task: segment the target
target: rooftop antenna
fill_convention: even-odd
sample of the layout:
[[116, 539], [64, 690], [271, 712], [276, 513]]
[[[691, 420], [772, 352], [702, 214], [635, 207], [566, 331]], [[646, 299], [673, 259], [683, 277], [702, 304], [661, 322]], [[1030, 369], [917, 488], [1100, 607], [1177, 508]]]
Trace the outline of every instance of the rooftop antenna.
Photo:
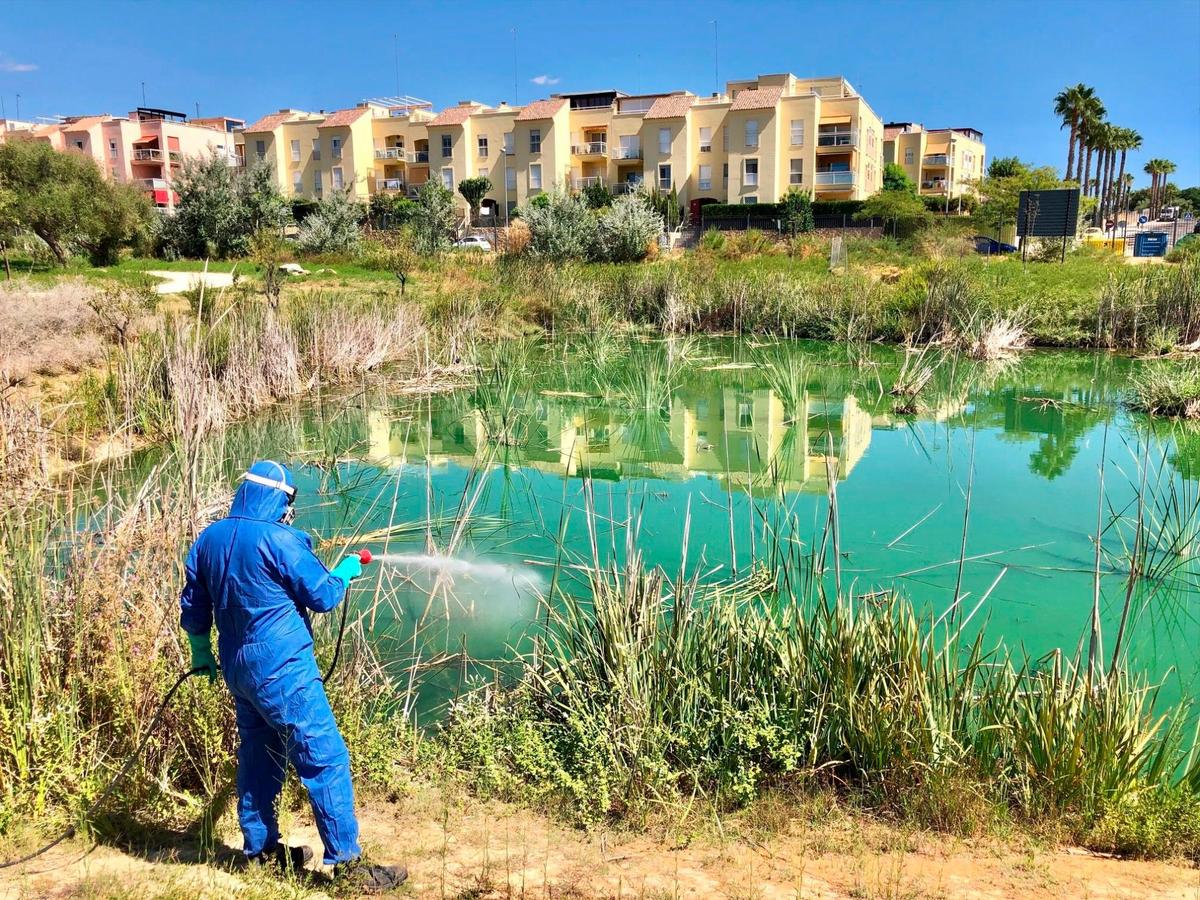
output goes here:
[[20, 118], [20, 100], [21, 96], [19, 92], [16, 95], [16, 118], [19, 122]]
[[0, 119], [7, 119], [4, 102], [1, 94], [0, 97]]
[[396, 85], [396, 95], [401, 96], [400, 85], [400, 68], [398, 42], [398, 34], [393, 33], [395, 77]]
[[513, 37], [513, 64], [514, 86], [514, 93], [513, 98], [514, 106], [518, 104], [519, 100], [518, 95], [518, 79], [517, 68], [518, 64], [517, 37], [517, 27], [511, 29]]
[[200, 118], [200, 106], [198, 101], [195, 101], [195, 118]]
[[719, 66], [718, 37], [717, 20], [713, 19], [711, 23], [713, 25], [714, 51], [714, 89], [717, 94], [720, 94]]
[[143, 80], [141, 84], [142, 104], [144, 108], [146, 105], [145, 82]]

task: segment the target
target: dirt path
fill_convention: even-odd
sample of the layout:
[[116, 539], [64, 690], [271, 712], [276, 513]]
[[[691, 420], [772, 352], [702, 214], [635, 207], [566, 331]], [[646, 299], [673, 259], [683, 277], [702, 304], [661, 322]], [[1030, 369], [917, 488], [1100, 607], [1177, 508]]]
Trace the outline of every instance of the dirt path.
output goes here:
[[[365, 848], [378, 859], [406, 862], [412, 877], [402, 896], [483, 900], [494, 898], [717, 898], [1010, 898], [1200, 898], [1200, 871], [1184, 865], [1119, 860], [1073, 850], [1046, 850], [957, 841], [941, 836], [903, 833], [872, 823], [840, 816], [813, 826], [798, 820], [775, 822], [771, 835], [758, 835], [736, 822], [728, 823], [725, 839], [638, 836], [574, 830], [514, 806], [463, 799], [461, 792], [421, 786], [393, 803], [371, 801], [361, 815]], [[104, 846], [88, 852], [82, 843], [59, 850], [18, 872], [0, 871], [0, 898], [307, 897], [328, 897], [328, 886], [320, 875], [301, 885], [235, 871], [229, 862], [237, 852], [228, 850], [223, 864], [197, 864], [195, 842], [157, 837], [130, 853]], [[315, 830], [308, 821], [294, 821], [286, 830], [293, 841], [320, 847]], [[236, 832], [222, 831], [227, 841], [235, 843]]]
[[220, 272], [173, 271], [163, 270], [148, 270], [146, 274], [163, 280], [154, 286], [155, 293], [164, 294], [180, 293], [203, 284], [208, 288], [222, 288], [231, 286], [233, 282], [233, 274]]

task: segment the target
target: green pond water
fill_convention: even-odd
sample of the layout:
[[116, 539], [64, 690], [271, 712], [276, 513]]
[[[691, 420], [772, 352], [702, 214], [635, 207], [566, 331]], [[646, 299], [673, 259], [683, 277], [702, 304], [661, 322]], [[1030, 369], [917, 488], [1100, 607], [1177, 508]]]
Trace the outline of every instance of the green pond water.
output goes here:
[[[637, 545], [650, 563], [678, 572], [686, 520], [691, 522], [686, 567], [718, 580], [746, 570], [765, 547], [764, 522], [802, 542], [819, 541], [827, 517], [831, 475], [836, 483], [843, 588], [856, 595], [893, 586], [937, 613], [954, 597], [968, 486], [971, 500], [961, 589], [970, 610], [1004, 572], [971, 625], [1037, 658], [1058, 648], [1073, 656], [1087, 628], [1092, 604], [1100, 460], [1105, 457], [1102, 582], [1105, 653], [1110, 651], [1125, 596], [1127, 564], [1143, 467], [1152, 575], [1137, 584], [1130, 663], [1162, 683], [1164, 700], [1192, 696], [1197, 672], [1197, 496], [1200, 491], [1200, 432], [1132, 415], [1120, 403], [1136, 361], [1084, 352], [1032, 352], [1005, 366], [931, 354], [908, 369], [932, 369], [913, 412], [899, 412], [890, 388], [903, 376], [904, 352], [893, 348], [856, 349], [806, 342], [764, 343], [726, 339], [646, 342], [593, 336], [568, 342], [502, 345], [477, 387], [438, 396], [407, 396], [389, 390], [387, 379], [259, 418], [224, 436], [231, 475], [257, 457], [282, 458], [295, 465], [301, 489], [297, 525], [326, 540], [393, 527], [392, 536], [353, 541], [388, 557], [353, 588], [352, 618], [391, 665], [406, 706], [426, 718], [475, 679], [511, 671], [514, 655], [529, 651], [555, 558], [572, 563], [623, 556], [630, 520], [641, 522]], [[435, 565], [419, 557], [452, 548], [455, 562]], [[585, 512], [590, 489], [596, 527], [594, 549]], [[452, 521], [466, 510], [469, 524], [456, 535]], [[568, 569], [563, 585], [584, 590]]]

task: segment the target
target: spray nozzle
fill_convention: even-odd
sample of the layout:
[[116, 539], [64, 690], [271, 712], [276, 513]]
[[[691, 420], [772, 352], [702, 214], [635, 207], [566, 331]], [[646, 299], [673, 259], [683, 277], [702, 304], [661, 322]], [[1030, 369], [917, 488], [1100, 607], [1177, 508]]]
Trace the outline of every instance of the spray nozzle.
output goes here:
[[358, 553], [358, 557], [361, 564], [365, 565], [370, 564], [373, 560], [373, 556], [369, 549], [363, 548]]

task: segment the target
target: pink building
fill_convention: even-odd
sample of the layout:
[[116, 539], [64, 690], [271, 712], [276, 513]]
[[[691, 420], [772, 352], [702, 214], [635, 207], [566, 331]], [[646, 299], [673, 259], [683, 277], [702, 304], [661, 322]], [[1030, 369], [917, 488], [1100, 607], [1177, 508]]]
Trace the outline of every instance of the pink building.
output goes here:
[[58, 150], [71, 150], [86, 153], [114, 180], [133, 184], [143, 189], [159, 208], [172, 209], [179, 198], [170, 186], [186, 157], [215, 153], [225, 158], [231, 166], [239, 164], [234, 132], [245, 124], [242, 120], [220, 117], [188, 121], [182, 113], [150, 108], [139, 108], [125, 117], [104, 115], [69, 117], [58, 123], [34, 125], [30, 128], [0, 132], [0, 138], [28, 137], [48, 142]]

